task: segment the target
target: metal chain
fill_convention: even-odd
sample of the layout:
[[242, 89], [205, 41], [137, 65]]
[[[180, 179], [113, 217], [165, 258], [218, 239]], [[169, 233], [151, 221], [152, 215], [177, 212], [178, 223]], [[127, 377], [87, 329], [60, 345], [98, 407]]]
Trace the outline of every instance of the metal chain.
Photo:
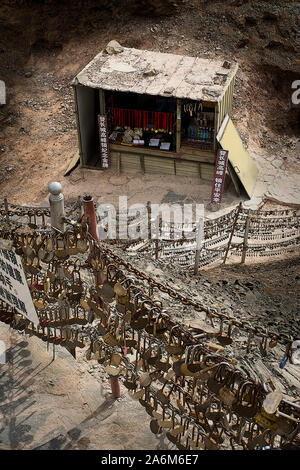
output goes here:
[[[204, 312], [209, 316], [217, 318], [222, 321], [229, 322], [240, 329], [249, 333], [253, 333], [256, 337], [274, 339], [284, 345], [292, 343], [292, 339], [285, 334], [267, 333], [262, 333], [258, 327], [252, 327], [246, 326], [246, 322], [240, 321], [227, 314], [219, 312], [214, 309], [212, 309], [199, 302], [193, 300], [177, 292], [170, 287], [159, 282], [149, 275], [133, 266], [131, 263], [125, 260], [113, 252], [110, 248], [106, 247], [105, 248], [102, 243], [100, 250], [107, 254], [114, 262], [125, 267], [130, 272], [134, 273], [137, 278], [147, 281], [152, 288], [154, 287], [164, 293], [166, 293], [173, 299], [181, 302], [185, 306], [191, 306], [197, 311]], [[95, 240], [88, 233], [88, 237], [95, 242]]]

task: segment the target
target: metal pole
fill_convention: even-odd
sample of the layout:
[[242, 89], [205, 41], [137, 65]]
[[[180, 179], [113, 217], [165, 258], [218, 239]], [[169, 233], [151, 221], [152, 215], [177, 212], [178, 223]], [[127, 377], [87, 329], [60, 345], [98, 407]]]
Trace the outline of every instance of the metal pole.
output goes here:
[[246, 253], [248, 246], [248, 238], [250, 222], [250, 216], [248, 215], [246, 219], [245, 228], [244, 238], [242, 254], [241, 264], [245, 263]]
[[235, 229], [239, 214], [241, 210], [242, 206], [242, 202], [240, 202], [238, 208], [235, 219], [233, 225], [229, 240], [225, 255], [224, 257], [223, 264], [225, 264], [229, 250], [231, 243], [233, 235]]
[[112, 377], [112, 376], [110, 377], [111, 389], [113, 398], [120, 398], [121, 396], [120, 385], [118, 376], [116, 377]]
[[[97, 224], [96, 213], [93, 198], [91, 195], [84, 195], [83, 199], [84, 215], [84, 222], [88, 224], [88, 232], [94, 239], [98, 244], [100, 243], [98, 235], [98, 229]], [[120, 388], [119, 378], [110, 376], [110, 380], [112, 395], [115, 398], [120, 398], [121, 395]], [[100, 284], [101, 282], [96, 272], [96, 284]]]
[[84, 216], [84, 222], [88, 224], [88, 231], [93, 238], [99, 243], [98, 231], [96, 215], [93, 198], [91, 195], [86, 194], [83, 198]]
[[[100, 243], [98, 235], [98, 230], [97, 223], [96, 214], [93, 197], [87, 194], [83, 196], [83, 207], [84, 215], [82, 219], [82, 225], [88, 224], [88, 232], [93, 238], [98, 245]], [[97, 285], [101, 285], [102, 283], [101, 277], [99, 272], [95, 272], [95, 280]], [[93, 253], [93, 245], [90, 241], [90, 252]]]
[[61, 232], [65, 232], [65, 224], [63, 220], [65, 216], [64, 203], [64, 197], [62, 193], [62, 185], [58, 182], [51, 182], [48, 187], [50, 193], [49, 200], [50, 206], [51, 222], [51, 226], [57, 229]]

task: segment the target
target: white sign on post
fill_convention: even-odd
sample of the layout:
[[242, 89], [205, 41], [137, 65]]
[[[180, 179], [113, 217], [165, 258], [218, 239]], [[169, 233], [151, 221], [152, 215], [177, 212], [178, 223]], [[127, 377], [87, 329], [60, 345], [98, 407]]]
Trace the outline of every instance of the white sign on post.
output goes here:
[[18, 312], [23, 315], [37, 326], [39, 324], [39, 320], [36, 311], [27, 282], [20, 256], [9, 250], [0, 249], [0, 299]]

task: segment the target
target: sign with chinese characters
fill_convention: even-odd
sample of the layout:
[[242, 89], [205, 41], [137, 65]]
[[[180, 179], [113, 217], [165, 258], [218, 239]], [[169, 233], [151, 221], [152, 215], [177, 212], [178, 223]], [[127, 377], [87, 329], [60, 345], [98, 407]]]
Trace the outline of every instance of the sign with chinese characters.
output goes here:
[[225, 177], [228, 158], [228, 151], [220, 149], [217, 154], [217, 158], [215, 167], [215, 171], [212, 190], [211, 201], [213, 203], [221, 203], [222, 199], [223, 189]]
[[109, 168], [110, 166], [109, 140], [108, 135], [107, 123], [107, 119], [105, 115], [98, 115], [98, 123], [99, 137], [100, 155], [101, 167], [104, 168]]
[[32, 299], [24, 271], [20, 256], [9, 250], [0, 249], [0, 300], [7, 304], [17, 312], [23, 315], [37, 326], [40, 323]]

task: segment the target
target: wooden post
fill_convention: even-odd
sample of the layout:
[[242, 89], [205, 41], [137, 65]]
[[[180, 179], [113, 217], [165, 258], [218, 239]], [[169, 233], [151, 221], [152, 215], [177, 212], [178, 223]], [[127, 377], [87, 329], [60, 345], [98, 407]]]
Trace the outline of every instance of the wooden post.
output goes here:
[[200, 251], [199, 249], [196, 249], [195, 255], [194, 270], [194, 275], [197, 275], [198, 273], [199, 267]]
[[213, 146], [213, 151], [215, 154], [216, 150], [216, 137], [217, 133], [218, 117], [218, 103], [215, 104], [214, 113], [214, 129]]
[[231, 243], [233, 235], [235, 229], [239, 214], [241, 210], [242, 206], [242, 202], [240, 202], [238, 208], [235, 219], [233, 225], [229, 240], [225, 255], [224, 257], [223, 264], [225, 264], [229, 250]]
[[100, 114], [103, 115], [105, 114], [105, 97], [104, 90], [100, 89], [99, 90], [99, 104]]
[[181, 142], [181, 99], [177, 99], [177, 103], [176, 122], [176, 150], [177, 154], [180, 150]]
[[200, 247], [200, 225], [201, 221], [199, 221], [199, 223], [197, 227], [196, 238], [196, 249], [195, 254], [194, 271], [194, 275], [198, 274], [199, 267], [200, 253], [200, 252], [202, 248], [202, 245], [200, 249], [199, 245]]
[[147, 209], [148, 225], [148, 240], [151, 240], [151, 202], [149, 201], [147, 201]]
[[250, 216], [248, 215], [246, 219], [245, 225], [245, 229], [243, 246], [242, 255], [241, 264], [245, 263], [246, 254], [248, 246], [248, 238], [250, 222]]
[[77, 98], [77, 90], [75, 84], [73, 87], [75, 106], [75, 112], [77, 128], [77, 133], [79, 149], [80, 162], [81, 166], [85, 164], [86, 162], [83, 161], [83, 154], [81, 137], [80, 128], [79, 114]]

